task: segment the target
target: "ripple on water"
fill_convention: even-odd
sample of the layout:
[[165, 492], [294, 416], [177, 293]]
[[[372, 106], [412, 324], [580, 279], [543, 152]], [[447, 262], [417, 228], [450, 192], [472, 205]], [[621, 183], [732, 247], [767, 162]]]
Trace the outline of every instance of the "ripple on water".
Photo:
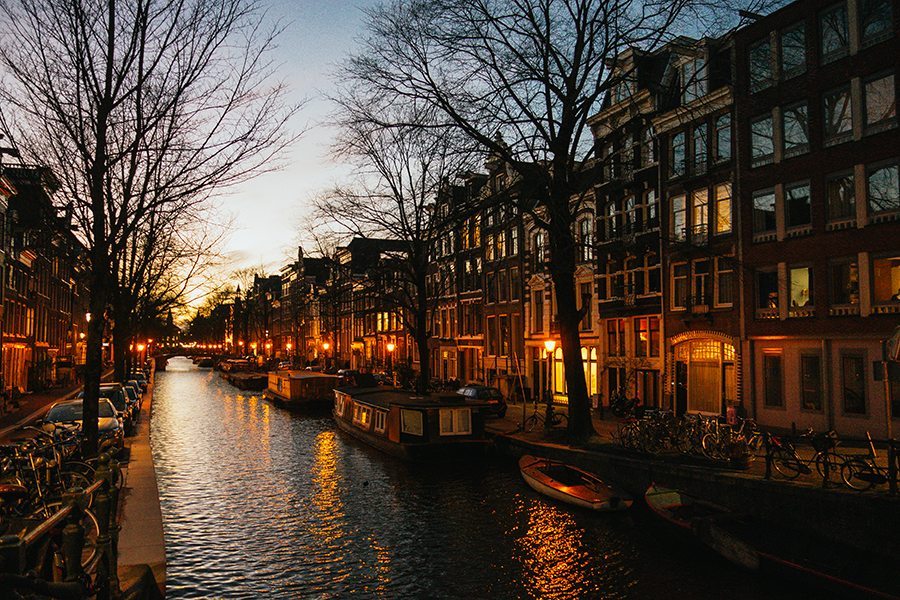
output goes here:
[[276, 409], [257, 396], [236, 391], [213, 372], [197, 370], [188, 359], [171, 359], [167, 372], [157, 374], [152, 421], [152, 444], [159, 486], [167, 548], [167, 591], [170, 597], [251, 598], [643, 598], [656, 597], [719, 598], [726, 588], [729, 598], [780, 597], [724, 563], [670, 538], [638, 511], [625, 515], [598, 515], [568, 509], [537, 496], [522, 483], [513, 462], [498, 460], [471, 465], [416, 466], [398, 462], [337, 432], [329, 416], [300, 415]]

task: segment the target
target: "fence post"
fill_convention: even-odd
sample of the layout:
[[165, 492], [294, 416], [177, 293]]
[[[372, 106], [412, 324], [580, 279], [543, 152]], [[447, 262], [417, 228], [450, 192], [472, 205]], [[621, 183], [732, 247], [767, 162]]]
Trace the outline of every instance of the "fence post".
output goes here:
[[771, 479], [772, 466], [771, 445], [770, 435], [769, 432], [764, 432], [763, 438], [765, 451], [765, 470], [764, 479]]
[[115, 566], [111, 564], [111, 556], [109, 528], [110, 518], [109, 473], [109, 456], [104, 452], [98, 458], [98, 466], [95, 472], [95, 481], [102, 482], [94, 500], [94, 509], [99, 525], [99, 532], [97, 540], [97, 544], [99, 555], [95, 585], [98, 600], [109, 600], [111, 591], [109, 583], [111, 567]]
[[891, 495], [896, 495], [898, 490], [898, 462], [900, 462], [900, 455], [898, 455], [898, 441], [892, 439], [888, 441], [888, 471], [889, 491]]
[[81, 522], [83, 517], [81, 502], [81, 490], [76, 489], [63, 495], [63, 506], [71, 505], [72, 509], [67, 517], [67, 523], [62, 532], [62, 546], [64, 561], [66, 582], [81, 582], [83, 578], [83, 572], [81, 561], [84, 543], [84, 529]]
[[110, 494], [109, 507], [110, 505], [108, 524], [110, 533], [109, 574], [109, 588], [113, 597], [117, 599], [120, 595], [118, 572], [118, 543], [120, 527], [118, 521], [119, 493], [119, 487], [118, 483], [121, 477], [121, 470], [117, 459], [111, 457], [108, 462], [109, 468], [107, 475], [108, 488]]

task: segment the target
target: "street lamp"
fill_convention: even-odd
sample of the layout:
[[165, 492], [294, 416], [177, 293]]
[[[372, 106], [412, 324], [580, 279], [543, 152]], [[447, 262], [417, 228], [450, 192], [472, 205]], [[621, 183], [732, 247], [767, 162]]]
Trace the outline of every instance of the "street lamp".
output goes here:
[[388, 342], [386, 345], [386, 349], [388, 352], [388, 372], [393, 378], [393, 371], [392, 373], [393, 365], [393, 353], [396, 347], [393, 342]]
[[323, 361], [324, 365], [323, 365], [326, 370], [328, 369], [328, 351], [330, 347], [330, 343], [327, 341], [323, 341], [322, 345], [323, 351]]
[[547, 361], [547, 373], [546, 382], [548, 403], [552, 393], [552, 387], [551, 383], [552, 371], [551, 363], [556, 346], [556, 341], [552, 339], [544, 340], [544, 346], [546, 351]]

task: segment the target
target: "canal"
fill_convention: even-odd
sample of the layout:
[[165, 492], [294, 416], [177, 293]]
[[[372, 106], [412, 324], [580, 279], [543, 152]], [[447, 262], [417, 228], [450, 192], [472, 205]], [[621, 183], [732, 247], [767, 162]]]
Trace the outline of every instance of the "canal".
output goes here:
[[196, 369], [190, 360], [176, 357], [156, 379], [151, 434], [162, 507], [167, 550], [168, 594], [173, 598], [205, 597], [218, 598], [554, 598], [788, 598], [788, 590], [764, 584], [670, 532], [638, 505], [627, 514], [595, 514], [562, 506], [537, 495], [523, 483], [513, 460], [498, 457], [472, 464], [410, 465], [381, 454], [336, 430], [329, 414], [307, 415], [284, 411], [255, 396], [232, 388], [213, 371]]

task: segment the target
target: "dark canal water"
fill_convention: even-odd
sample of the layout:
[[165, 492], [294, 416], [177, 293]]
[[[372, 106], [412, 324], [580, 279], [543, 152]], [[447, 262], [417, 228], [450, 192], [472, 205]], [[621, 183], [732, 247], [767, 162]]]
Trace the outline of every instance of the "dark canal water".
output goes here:
[[171, 359], [167, 372], [158, 374], [153, 406], [152, 443], [159, 484], [167, 548], [169, 597], [252, 598], [782, 598], [795, 597], [759, 581], [674, 535], [638, 505], [628, 514], [593, 514], [547, 501], [523, 484], [514, 461], [500, 457], [475, 464], [412, 466], [385, 456], [336, 430], [329, 414], [303, 415], [276, 408], [261, 398], [234, 389], [215, 373], [196, 369], [188, 359]]

